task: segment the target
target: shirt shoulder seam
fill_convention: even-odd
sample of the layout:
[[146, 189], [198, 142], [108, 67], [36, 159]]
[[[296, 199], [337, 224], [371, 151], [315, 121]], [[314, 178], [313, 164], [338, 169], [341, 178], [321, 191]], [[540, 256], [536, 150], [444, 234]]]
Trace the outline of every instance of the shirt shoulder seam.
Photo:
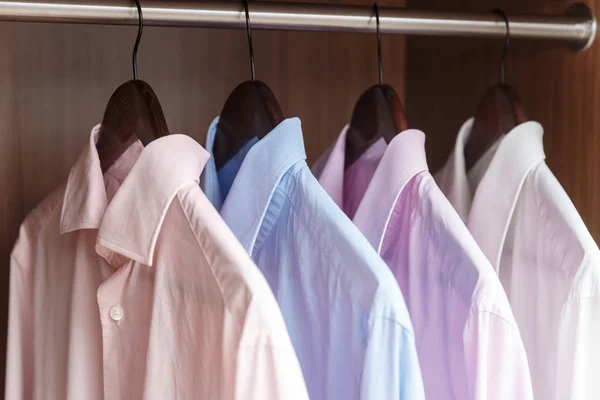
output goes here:
[[272, 341], [270, 341], [266, 342], [256, 340], [251, 343], [242, 345], [240, 347], [242, 350], [258, 348], [266, 348], [279, 350], [288, 351], [288, 347], [283, 345], [272, 343]]
[[[570, 295], [566, 298], [565, 303], [566, 304], [571, 303], [569, 302], [577, 301], [585, 299], [600, 299], [600, 293], [595, 293], [597, 294], [592, 294], [590, 295], [586, 294], [574, 295]], [[600, 291], [600, 288], [595, 288], [594, 291]]]
[[519, 329], [516, 323], [516, 321], [511, 321], [505, 317], [495, 312], [487, 310], [481, 310], [475, 309], [474, 311], [476, 315], [484, 314], [488, 314], [502, 321], [510, 326], [515, 329]]
[[17, 266], [17, 268], [24, 270], [31, 270], [31, 268], [26, 268], [23, 264], [23, 263], [18, 260], [15, 256], [11, 254], [10, 256], [10, 260]]
[[29, 266], [16, 256], [21, 246], [21, 234], [27, 233], [37, 239], [41, 232], [47, 225], [57, 211], [60, 212], [62, 204], [64, 200], [65, 190], [65, 185], [62, 184], [56, 188], [47, 196], [32, 210], [28, 214], [20, 225], [20, 229], [19, 236], [10, 254], [10, 258], [18, 262], [22, 269], [29, 269], [33, 266]]
[[[414, 338], [415, 337], [414, 332], [413, 330], [409, 328], [399, 320], [389, 317], [390, 316], [375, 315], [374, 318], [376, 320], [384, 320], [384, 321], [392, 323], [399, 326], [403, 331], [403, 333], [404, 333]], [[367, 336], [370, 335], [370, 331]]]
[[[29, 223], [33, 220], [37, 220], [36, 228], [33, 232], [36, 236], [46, 226], [56, 211], [61, 209], [61, 206], [64, 200], [65, 190], [64, 184], [62, 185], [49, 194], [48, 197], [35, 207], [24, 220], [23, 225]], [[43, 213], [45, 206], [48, 207], [46, 213]], [[51, 202], [47, 206], [45, 202]], [[51, 204], [53, 200], [55, 204]]]

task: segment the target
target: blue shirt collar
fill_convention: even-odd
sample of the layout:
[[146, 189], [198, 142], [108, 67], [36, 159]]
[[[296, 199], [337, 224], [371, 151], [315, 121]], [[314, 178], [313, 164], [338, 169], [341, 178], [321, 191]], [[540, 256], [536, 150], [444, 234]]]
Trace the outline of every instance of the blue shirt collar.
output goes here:
[[216, 131], [219, 119], [219, 116], [213, 120], [210, 126], [206, 137], [205, 148], [208, 152], [210, 156], [201, 177], [201, 186], [206, 196], [217, 210], [220, 211], [222, 204], [222, 199], [214, 155], [214, 146]]
[[[203, 190], [207, 196], [245, 248], [250, 254], [261, 226], [265, 214], [274, 192], [285, 173], [295, 164], [306, 159], [300, 119], [296, 118], [289, 118], [284, 120], [261, 140], [249, 142], [238, 154], [242, 155], [246, 153], [243, 159], [237, 155], [225, 164], [217, 174], [213, 153], [216, 130], [219, 118], [217, 117], [212, 123], [209, 129], [206, 141], [206, 149], [212, 156], [206, 166], [203, 174], [202, 185]], [[229, 192], [225, 198], [221, 195], [227, 192], [221, 188], [223, 184], [231, 185]], [[235, 174], [234, 177], [225, 177], [227, 173]], [[238, 169], [234, 164], [241, 164]], [[240, 208], [245, 211], [240, 214]]]

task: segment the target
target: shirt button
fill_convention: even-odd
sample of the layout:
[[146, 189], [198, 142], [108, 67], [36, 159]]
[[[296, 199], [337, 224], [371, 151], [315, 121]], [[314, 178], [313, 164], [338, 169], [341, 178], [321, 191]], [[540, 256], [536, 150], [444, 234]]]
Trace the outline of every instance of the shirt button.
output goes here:
[[115, 306], [111, 307], [109, 314], [112, 320], [113, 319], [115, 321], [120, 321], [123, 317], [123, 309], [119, 306]]

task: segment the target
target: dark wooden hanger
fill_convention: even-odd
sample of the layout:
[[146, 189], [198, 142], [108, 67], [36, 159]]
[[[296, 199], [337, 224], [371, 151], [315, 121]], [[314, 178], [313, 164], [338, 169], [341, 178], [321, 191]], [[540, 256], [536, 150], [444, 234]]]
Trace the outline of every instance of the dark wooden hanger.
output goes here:
[[260, 81], [246, 81], [236, 87], [227, 99], [220, 115], [214, 145], [213, 152], [217, 169], [221, 168], [224, 164], [239, 152], [247, 142], [255, 138], [261, 139], [276, 127], [284, 118], [280, 107], [274, 95], [267, 85]]
[[354, 108], [346, 139], [345, 165], [346, 169], [355, 162], [374, 143], [382, 137], [388, 144], [395, 135], [407, 129], [407, 118], [401, 101], [396, 91], [389, 85], [383, 83], [383, 73], [381, 47], [381, 37], [378, 7], [376, 3], [374, 7], [377, 23], [377, 34], [379, 77], [380, 84], [372, 86], [360, 96]]
[[138, 34], [132, 55], [134, 79], [127, 82], [118, 87], [109, 100], [103, 118], [99, 137], [96, 146], [99, 155], [102, 171], [105, 172], [138, 138], [144, 146], [155, 139], [169, 134], [163, 111], [156, 95], [150, 86], [146, 82], [137, 79], [137, 53], [143, 29], [143, 15], [139, 1], [135, 0], [138, 11], [139, 21]]
[[388, 144], [396, 134], [407, 129], [407, 119], [401, 102], [395, 90], [390, 85], [374, 85], [365, 91], [360, 97], [355, 106], [352, 116], [346, 139], [345, 168], [349, 167], [374, 143], [382, 137]]
[[470, 170], [474, 165], [497, 140], [518, 125], [528, 120], [527, 114], [520, 101], [514, 88], [505, 84], [504, 67], [507, 49], [510, 42], [510, 32], [508, 19], [504, 11], [494, 10], [505, 19], [507, 33], [500, 63], [500, 83], [487, 90], [482, 99], [476, 111], [473, 128], [465, 147], [464, 152], [466, 168]]
[[217, 171], [229, 160], [249, 141], [255, 138], [261, 139], [276, 127], [284, 118], [281, 108], [270, 88], [263, 82], [255, 79], [254, 56], [247, 1], [244, 2], [247, 32], [249, 46], [252, 80], [244, 82], [237, 86], [228, 97], [222, 110], [217, 127], [213, 151]]
[[473, 166], [497, 140], [518, 125], [528, 120], [526, 111], [521, 104], [514, 88], [505, 84], [499, 84], [488, 89], [478, 107], [475, 117], [473, 128], [465, 147], [464, 151], [466, 169], [470, 170]]

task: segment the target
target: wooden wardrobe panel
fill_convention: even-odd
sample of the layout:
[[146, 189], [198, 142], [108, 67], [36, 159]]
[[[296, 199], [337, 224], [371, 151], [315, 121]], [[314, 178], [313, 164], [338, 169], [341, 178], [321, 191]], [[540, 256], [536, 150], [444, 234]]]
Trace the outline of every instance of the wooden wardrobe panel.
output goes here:
[[[600, 141], [598, 129], [600, 100], [600, 56], [597, 43], [586, 52], [577, 54], [559, 46], [541, 41], [514, 40], [510, 45], [505, 70], [507, 83], [515, 87], [531, 120], [540, 121], [544, 128], [544, 145], [549, 166], [569, 195], [596, 240], [600, 240], [600, 156]], [[460, 126], [468, 118], [472, 116], [486, 88], [498, 81], [499, 60], [503, 44], [503, 39], [462, 39], [412, 37], [407, 40], [407, 109], [411, 125], [426, 131], [428, 160], [433, 172], [443, 164], [451, 151]], [[563, 13], [572, 2], [563, 0], [530, 0], [526, 1], [488, 0], [415, 0], [408, 2], [408, 6], [423, 8], [469, 11], [487, 11], [498, 7], [507, 12]], [[591, 5], [597, 8], [600, 0], [593, 0]]]
[[[4, 95], [0, 95], [0, 332], [4, 333], [0, 337], [0, 359], [4, 361], [5, 355], [7, 320], [7, 301], [9, 282], [8, 256], [13, 245], [24, 210], [22, 198], [21, 164], [20, 155], [20, 137], [14, 133], [15, 118], [14, 113], [17, 108], [12, 96], [14, 83], [10, 78], [11, 67], [9, 63], [8, 57], [0, 57], [0, 88]], [[0, 386], [0, 397], [4, 397], [4, 378]], [[0, 364], [0, 376], [4, 377], [5, 363]], [[4, 47], [7, 53], [12, 49]]]
[[[20, 224], [30, 210], [67, 177], [71, 166], [88, 139], [91, 128], [100, 121], [109, 98], [118, 85], [132, 77], [131, 54], [137, 27], [10, 23], [0, 22], [0, 336], [0, 393], [3, 393], [9, 269], [9, 254], [15, 242]], [[350, 118], [354, 104], [363, 90], [377, 81], [376, 35], [362, 34], [265, 31], [253, 30], [257, 76], [272, 88], [286, 116], [299, 116], [302, 120], [309, 165], [333, 141]], [[251, 77], [245, 30], [229, 30], [145, 27], [138, 58], [139, 78], [147, 81], [155, 90], [164, 110], [170, 130], [175, 133], [185, 133], [203, 142], [210, 122], [219, 114], [226, 98], [236, 85]], [[402, 95], [404, 86], [404, 39], [399, 36], [383, 35], [385, 77]], [[380, 5], [401, 5], [399, 1], [385, 0]], [[371, 1], [357, 0], [348, 3], [372, 5]]]

